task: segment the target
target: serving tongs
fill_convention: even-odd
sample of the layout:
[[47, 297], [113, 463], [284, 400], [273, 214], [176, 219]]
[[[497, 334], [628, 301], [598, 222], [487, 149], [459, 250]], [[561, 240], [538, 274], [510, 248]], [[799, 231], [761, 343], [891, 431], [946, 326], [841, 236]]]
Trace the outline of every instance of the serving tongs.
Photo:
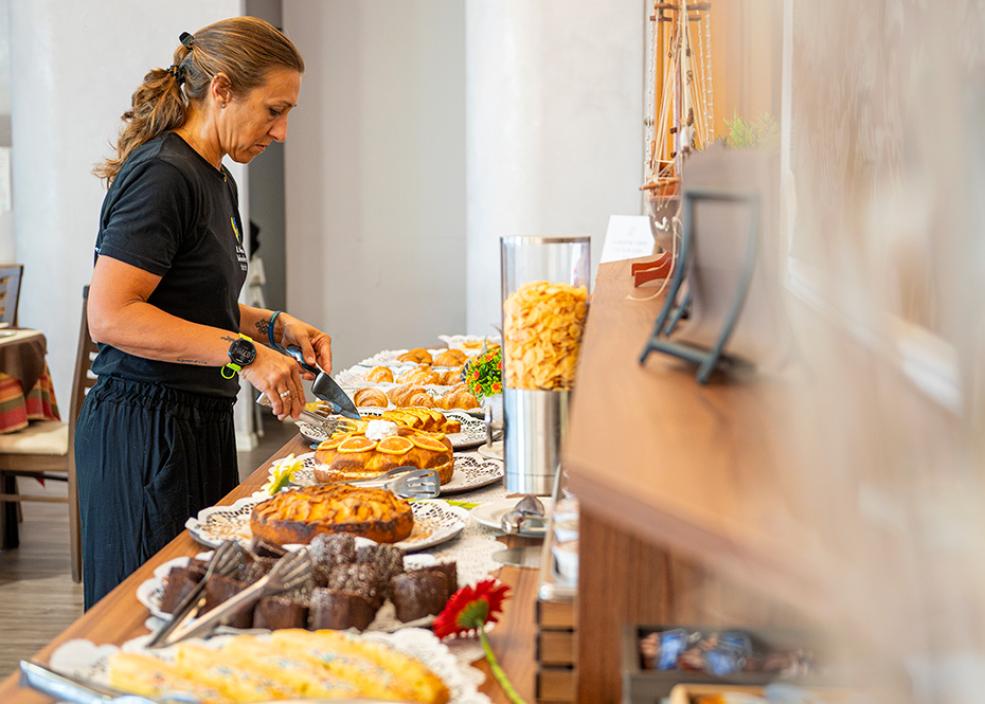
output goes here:
[[204, 614], [179, 624], [171, 631], [170, 635], [158, 643], [158, 647], [166, 647], [190, 638], [207, 636], [215, 628], [229, 621], [236, 612], [251, 606], [264, 597], [294, 590], [302, 586], [310, 579], [312, 572], [312, 564], [307, 548], [288, 553], [276, 562], [270, 572], [245, 589]]
[[358, 480], [348, 480], [337, 482], [359, 486], [380, 486], [390, 491], [401, 498], [410, 498], [425, 499], [436, 498], [440, 493], [440, 478], [436, 470], [430, 469], [423, 469], [411, 466], [402, 466], [390, 470], [375, 477]]
[[228, 576], [234, 573], [246, 560], [246, 551], [237, 541], [224, 541], [214, 551], [207, 568], [205, 575], [180, 602], [172, 614], [172, 619], [158, 630], [146, 644], [147, 648], [165, 647], [170, 644], [167, 639], [177, 628], [188, 621], [200, 608], [206, 584], [214, 575]]

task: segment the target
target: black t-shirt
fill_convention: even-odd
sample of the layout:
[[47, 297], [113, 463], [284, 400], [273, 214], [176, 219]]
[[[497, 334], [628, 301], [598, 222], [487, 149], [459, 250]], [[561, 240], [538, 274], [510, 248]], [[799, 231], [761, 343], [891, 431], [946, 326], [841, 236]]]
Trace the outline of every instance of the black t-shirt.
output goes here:
[[[243, 247], [236, 184], [225, 166], [219, 172], [175, 133], [166, 133], [133, 150], [112, 183], [102, 206], [95, 256], [105, 255], [163, 277], [147, 302], [170, 314], [192, 322], [238, 332], [240, 320], [238, 297], [247, 275], [247, 256]], [[93, 365], [93, 373], [164, 385], [175, 389], [214, 396], [235, 397], [239, 387], [237, 379], [223, 380], [217, 367], [155, 361], [132, 355], [102, 343]]]

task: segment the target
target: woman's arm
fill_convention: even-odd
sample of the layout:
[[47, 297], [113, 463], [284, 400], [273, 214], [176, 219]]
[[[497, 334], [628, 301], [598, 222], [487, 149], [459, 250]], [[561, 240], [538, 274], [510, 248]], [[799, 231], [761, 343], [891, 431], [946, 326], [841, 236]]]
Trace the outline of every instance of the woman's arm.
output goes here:
[[[287, 313], [281, 312], [277, 317], [272, 337], [277, 343], [285, 346], [295, 345], [300, 348], [306, 363], [317, 366], [327, 373], [332, 371], [331, 337], [324, 332]], [[240, 328], [242, 332], [262, 342], [269, 342], [268, 331], [270, 319], [274, 312], [269, 310], [240, 304]]]
[[[236, 339], [235, 332], [190, 322], [165, 312], [147, 302], [162, 277], [105, 255], [98, 258], [91, 281], [87, 309], [90, 333], [95, 341], [110, 345], [130, 354], [148, 359], [185, 364], [220, 367], [229, 361], [227, 353], [230, 343]], [[275, 415], [298, 417], [305, 400], [298, 366], [293, 360], [262, 345], [257, 345], [256, 361], [241, 371], [242, 376], [260, 391], [269, 396]], [[285, 399], [280, 395], [287, 390], [291, 395]]]

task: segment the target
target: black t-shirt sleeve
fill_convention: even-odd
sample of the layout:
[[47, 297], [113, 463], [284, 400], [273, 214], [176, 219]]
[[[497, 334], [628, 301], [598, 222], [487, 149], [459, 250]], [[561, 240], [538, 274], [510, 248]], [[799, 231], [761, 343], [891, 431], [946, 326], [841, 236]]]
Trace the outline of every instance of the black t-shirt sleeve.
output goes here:
[[96, 254], [109, 256], [162, 277], [169, 269], [194, 218], [194, 201], [189, 182], [176, 167], [162, 160], [154, 159], [127, 175], [127, 182], [122, 184], [115, 200], [104, 216]]

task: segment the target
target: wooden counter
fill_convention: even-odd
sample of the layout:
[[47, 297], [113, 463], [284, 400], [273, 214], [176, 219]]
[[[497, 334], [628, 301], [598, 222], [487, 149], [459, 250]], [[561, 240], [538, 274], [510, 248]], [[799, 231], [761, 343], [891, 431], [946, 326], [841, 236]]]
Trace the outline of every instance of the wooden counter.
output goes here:
[[822, 603], [807, 557], [816, 546], [797, 521], [797, 503], [784, 486], [784, 473], [795, 459], [787, 449], [786, 383], [763, 375], [742, 379], [715, 379], [705, 387], [696, 382], [694, 367], [655, 352], [644, 367], [637, 362], [664, 300], [649, 289], [633, 289], [629, 261], [600, 265], [582, 348], [563, 463], [581, 507], [579, 603], [578, 700], [593, 703], [619, 700], [622, 628], [629, 623], [767, 624], [793, 621], [788, 610], [805, 603]]
[[[68, 640], [82, 638], [101, 644], [107, 643], [120, 644], [146, 632], [144, 623], [148, 616], [147, 610], [138, 602], [135, 595], [137, 587], [152, 575], [155, 568], [162, 563], [180, 556], [192, 556], [202, 551], [202, 547], [184, 531], [182, 533], [33, 657], [36, 662], [47, 663], [52, 652]], [[534, 608], [537, 586], [537, 570], [503, 567], [498, 577], [513, 589], [499, 623], [489, 637], [501, 664], [520, 694], [529, 701], [533, 700], [534, 674]], [[266, 461], [239, 486], [219, 503], [224, 505], [255, 492], [265, 481], [270, 460], [292, 453], [298, 454], [308, 451], [300, 436], [296, 436]], [[47, 697], [18, 687], [18, 674], [14, 673], [0, 684], [0, 701], [4, 704], [39, 704], [52, 701]], [[488, 676], [481, 689], [495, 702], [507, 702], [483, 660], [478, 667]], [[39, 595], [39, 608], [43, 608], [43, 595]]]

